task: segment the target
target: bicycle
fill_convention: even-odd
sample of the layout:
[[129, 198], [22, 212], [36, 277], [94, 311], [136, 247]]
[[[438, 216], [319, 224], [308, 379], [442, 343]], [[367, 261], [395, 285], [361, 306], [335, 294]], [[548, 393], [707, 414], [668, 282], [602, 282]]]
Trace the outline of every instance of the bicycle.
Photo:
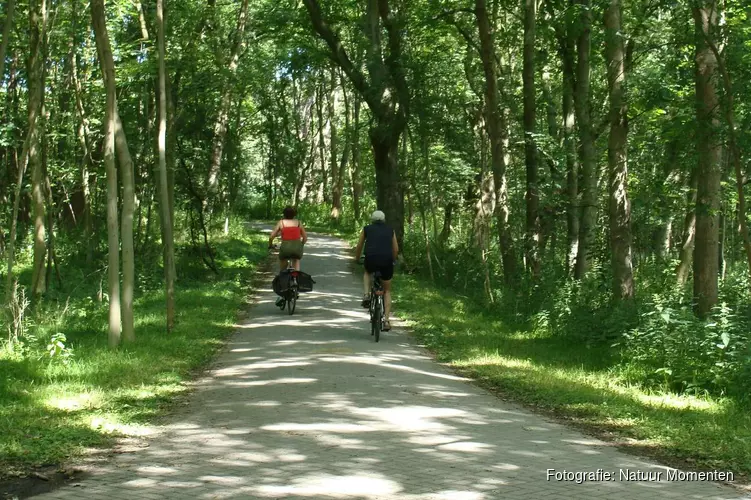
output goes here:
[[[289, 315], [295, 314], [296, 302], [299, 296], [299, 288], [297, 280], [299, 274], [293, 263], [293, 259], [288, 259], [288, 262], [286, 272], [289, 273], [290, 279], [289, 284], [282, 297], [283, 300], [276, 305], [283, 311], [286, 307]], [[270, 249], [276, 249], [275, 246]]]
[[381, 275], [380, 271], [375, 271], [372, 276], [372, 281], [369, 298], [370, 303], [369, 307], [371, 327], [371, 334], [374, 338], [375, 342], [379, 342], [380, 336], [380, 332], [382, 331], [385, 319], [384, 291], [381, 279]]

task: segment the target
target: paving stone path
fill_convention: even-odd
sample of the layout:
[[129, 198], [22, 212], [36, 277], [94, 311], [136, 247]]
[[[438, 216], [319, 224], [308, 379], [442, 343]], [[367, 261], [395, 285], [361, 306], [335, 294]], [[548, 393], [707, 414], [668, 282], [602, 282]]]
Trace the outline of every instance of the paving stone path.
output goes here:
[[[100, 466], [79, 485], [65, 487], [38, 497], [45, 499], [314, 499], [408, 500], [571, 499], [749, 499], [732, 488], [709, 482], [666, 480], [669, 469], [626, 455], [608, 445], [500, 400], [434, 362], [398, 328], [383, 335], [377, 345], [369, 334], [366, 311], [358, 308], [362, 278], [353, 274], [344, 242], [312, 234], [302, 266], [317, 279], [316, 291], [302, 296], [293, 317], [275, 307], [273, 292], [265, 289], [208, 376], [200, 382], [187, 407], [142, 450], [121, 455]], [[573, 472], [612, 473], [615, 480], [578, 482], [548, 479], [548, 469]], [[662, 473], [662, 481], [619, 481], [620, 470], [635, 473]]]

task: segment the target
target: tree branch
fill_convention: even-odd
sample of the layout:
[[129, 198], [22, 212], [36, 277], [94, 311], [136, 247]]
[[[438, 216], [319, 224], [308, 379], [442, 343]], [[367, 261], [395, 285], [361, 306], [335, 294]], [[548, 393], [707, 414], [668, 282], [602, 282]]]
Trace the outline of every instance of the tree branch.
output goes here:
[[321, 10], [317, 0], [302, 0], [309, 14], [314, 29], [326, 43], [331, 51], [330, 56], [334, 62], [338, 64], [345, 73], [355, 88], [366, 101], [371, 109], [374, 113], [381, 109], [381, 103], [377, 100], [373, 98], [371, 87], [362, 73], [351, 61], [337, 34], [333, 32], [329, 25], [323, 18]]

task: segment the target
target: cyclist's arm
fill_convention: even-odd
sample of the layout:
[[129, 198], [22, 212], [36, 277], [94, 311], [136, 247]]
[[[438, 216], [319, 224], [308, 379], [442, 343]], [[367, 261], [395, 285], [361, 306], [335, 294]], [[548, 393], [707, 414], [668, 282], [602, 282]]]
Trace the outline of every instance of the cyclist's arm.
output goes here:
[[307, 241], [307, 234], [302, 224], [300, 224], [300, 229], [302, 238], [302, 242], [304, 245]]
[[395, 233], [393, 233], [392, 238], [392, 251], [393, 259], [397, 261], [399, 249], [397, 239]]
[[273, 241], [277, 236], [279, 232], [280, 228], [280, 222], [278, 222], [271, 234], [269, 240], [269, 247], [273, 247]]
[[365, 239], [365, 234], [363, 229], [360, 234], [360, 236], [355, 252], [355, 260], [359, 261], [364, 243]]

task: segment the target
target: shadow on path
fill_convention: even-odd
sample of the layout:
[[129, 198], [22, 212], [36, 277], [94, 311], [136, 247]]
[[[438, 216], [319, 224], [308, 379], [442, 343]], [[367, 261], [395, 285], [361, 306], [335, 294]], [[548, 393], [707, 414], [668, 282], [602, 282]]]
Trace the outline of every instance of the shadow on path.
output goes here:
[[[200, 381], [186, 411], [153, 440], [148, 448], [120, 456], [100, 468], [79, 487], [67, 487], [38, 498], [114, 499], [227, 498], [461, 500], [563, 498], [686, 499], [743, 498], [732, 489], [709, 482], [660, 482], [618, 481], [619, 470], [662, 472], [663, 480], [668, 470], [623, 454], [607, 445], [499, 400], [439, 366], [417, 348], [398, 328], [385, 334], [378, 345], [371, 340], [366, 311], [358, 308], [362, 282], [350, 271], [344, 242], [312, 234], [301, 267], [316, 278], [315, 292], [302, 295], [293, 317], [274, 306], [274, 293], [262, 290], [248, 320], [240, 326], [209, 376]], [[547, 469], [614, 472], [615, 481], [561, 482], [547, 479]]]

